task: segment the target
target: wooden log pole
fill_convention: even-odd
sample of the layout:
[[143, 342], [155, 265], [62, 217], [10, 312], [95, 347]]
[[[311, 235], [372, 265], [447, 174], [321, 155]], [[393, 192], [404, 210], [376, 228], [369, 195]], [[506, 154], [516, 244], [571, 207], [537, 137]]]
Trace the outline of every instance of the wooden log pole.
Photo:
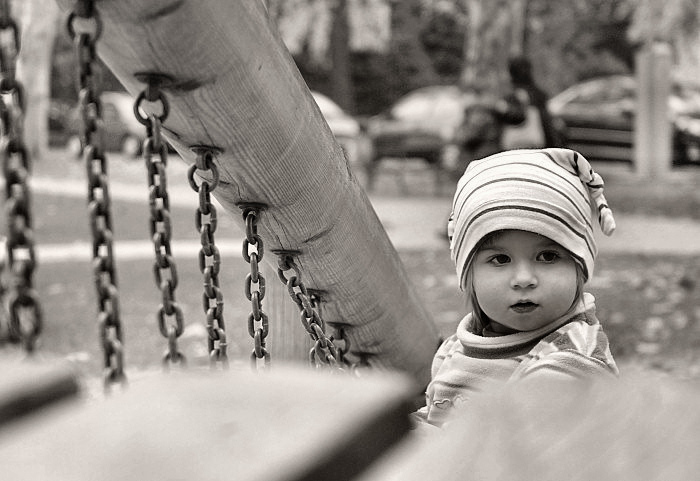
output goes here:
[[[100, 57], [134, 97], [144, 89], [139, 73], [165, 74], [172, 80], [161, 88], [169, 100], [170, 112], [163, 125], [166, 136], [187, 164], [196, 162], [192, 146], [212, 146], [221, 150], [215, 161], [222, 177], [214, 197], [243, 225], [240, 203], [266, 204], [257, 229], [265, 244], [265, 259], [276, 266], [275, 250], [298, 252], [295, 261], [302, 271], [305, 285], [322, 293], [324, 321], [332, 325], [344, 326], [351, 353], [365, 357], [371, 366], [407, 372], [422, 386], [428, 381], [432, 356], [439, 341], [439, 333], [413, 289], [400, 260], [363, 189], [351, 171], [346, 160], [260, 0], [225, 2], [217, 0], [125, 0], [94, 2], [104, 27], [96, 49]], [[62, 9], [71, 10], [73, 0], [57, 0]], [[161, 105], [145, 103], [145, 109], [157, 113]]]

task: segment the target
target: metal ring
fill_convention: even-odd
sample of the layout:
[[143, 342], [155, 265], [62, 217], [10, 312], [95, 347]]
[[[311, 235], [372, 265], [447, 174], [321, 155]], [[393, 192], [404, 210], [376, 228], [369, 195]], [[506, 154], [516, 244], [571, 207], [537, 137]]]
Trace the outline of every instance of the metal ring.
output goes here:
[[[142, 115], [140, 111], [140, 106], [142, 101], [146, 99], [146, 91], [144, 90], [139, 93], [134, 103], [133, 111], [136, 118], [142, 125], [149, 127], [151, 123], [149, 118]], [[162, 124], [167, 117], [169, 113], [169, 103], [166, 96], [162, 92], [158, 92], [158, 99], [161, 103], [163, 108], [163, 112], [160, 116], [156, 116], [153, 114]]]
[[91, 16], [86, 16], [78, 15], [75, 11], [71, 11], [67, 18], [67, 30], [71, 39], [74, 40], [76, 33], [73, 23], [77, 16], [85, 20], [95, 20], [95, 29], [94, 33], [93, 42], [100, 38], [103, 28], [103, 24], [100, 16], [95, 14]]

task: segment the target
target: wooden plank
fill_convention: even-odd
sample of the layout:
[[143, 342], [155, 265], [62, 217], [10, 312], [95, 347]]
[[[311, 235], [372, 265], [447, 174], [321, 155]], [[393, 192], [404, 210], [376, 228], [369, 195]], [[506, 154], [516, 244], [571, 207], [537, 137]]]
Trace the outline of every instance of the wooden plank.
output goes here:
[[[297, 263], [302, 270], [305, 286], [323, 293], [325, 322], [344, 327], [355, 355], [364, 357], [374, 367], [403, 370], [422, 384], [427, 384], [432, 356], [440, 335], [409, 280], [401, 262], [371, 204], [352, 171], [269, 18], [262, 1], [223, 2], [218, 0], [127, 0], [116, 2], [95, 2], [104, 26], [96, 51], [133, 96], [145, 88], [135, 74], [150, 71], [168, 75], [174, 81], [163, 89], [169, 99], [170, 113], [164, 123], [167, 137], [188, 164], [196, 159], [190, 147], [200, 145], [216, 146], [223, 152], [216, 159], [222, 180], [214, 195], [242, 225], [239, 203], [261, 203], [267, 205], [257, 228], [265, 243], [265, 261], [276, 266], [275, 250], [298, 251]], [[144, 109], [160, 113], [160, 104], [145, 104]], [[57, 0], [65, 10], [71, 7], [73, 0]]]
[[60, 363], [56, 364], [52, 363], [39, 364], [30, 360], [10, 359], [4, 356], [0, 360], [0, 369], [3, 373], [0, 377], [0, 429], [9, 423], [43, 411], [61, 401], [75, 398], [80, 389], [76, 373], [65, 365]]
[[362, 378], [286, 368], [258, 374], [247, 372], [225, 372], [173, 373], [136, 380], [126, 391], [102, 400], [63, 409], [50, 419], [0, 432], [0, 461], [4, 479], [16, 481], [50, 479], [55, 481], [160, 479], [167, 480], [286, 480], [351, 479], [406, 434], [409, 428], [408, 411], [414, 386], [402, 376], [375, 375]]

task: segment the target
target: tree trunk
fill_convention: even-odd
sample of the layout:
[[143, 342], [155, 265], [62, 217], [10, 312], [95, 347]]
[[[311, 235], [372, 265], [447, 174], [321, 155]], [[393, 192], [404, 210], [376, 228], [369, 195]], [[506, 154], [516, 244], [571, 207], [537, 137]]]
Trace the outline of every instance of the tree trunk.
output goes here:
[[333, 10], [333, 24], [330, 41], [331, 61], [331, 75], [332, 97], [345, 111], [352, 113], [356, 112], [355, 111], [353, 86], [350, 65], [349, 36], [347, 4], [345, 0], [339, 0]]
[[48, 113], [50, 105], [50, 90], [52, 51], [58, 23], [59, 9], [55, 3], [42, 0], [24, 0], [19, 8], [21, 2], [14, 2], [16, 13], [21, 15], [21, 22], [22, 41], [18, 60], [17, 73], [18, 78], [24, 87], [27, 100], [24, 124], [25, 128], [24, 140], [31, 158], [42, 158], [48, 148]]
[[[221, 178], [214, 195], [242, 226], [243, 222], [239, 205], [254, 203], [267, 206], [259, 217], [258, 232], [266, 244], [264, 260], [276, 266], [275, 253], [281, 251], [292, 254], [302, 273], [305, 286], [320, 293], [323, 303], [324, 320], [331, 326], [343, 327], [352, 353], [376, 367], [407, 372], [421, 387], [429, 381], [431, 360], [438, 343], [438, 331], [415, 294], [399, 258], [359, 182], [355, 178], [261, 1], [223, 2], [216, 0], [124, 0], [117, 2], [95, 2], [105, 27], [97, 48], [99, 55], [133, 96], [145, 88], [135, 75], [144, 72], [164, 74], [173, 79], [162, 87], [171, 108], [163, 124], [166, 136], [187, 163], [195, 163], [192, 147], [203, 145], [215, 147], [221, 152], [215, 159]], [[161, 106], [144, 103], [144, 110], [160, 113]], [[58, 0], [65, 9], [71, 6], [71, 0]]]
[[468, 29], [465, 38], [465, 58], [462, 82], [466, 85], [491, 94], [502, 95], [509, 86], [509, 78], [507, 69], [508, 57], [522, 53], [525, 24], [525, 14], [526, 0], [466, 0], [468, 20]]

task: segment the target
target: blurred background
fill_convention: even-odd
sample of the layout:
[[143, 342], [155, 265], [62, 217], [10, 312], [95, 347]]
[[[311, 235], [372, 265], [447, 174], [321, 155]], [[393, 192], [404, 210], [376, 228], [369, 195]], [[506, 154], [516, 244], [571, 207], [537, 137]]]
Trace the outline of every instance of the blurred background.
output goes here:
[[[464, 106], [474, 100], [470, 94], [503, 96], [511, 87], [507, 60], [518, 55], [530, 60], [534, 80], [545, 94], [559, 130], [570, 146], [581, 147], [593, 158], [630, 161], [638, 71], [635, 67], [641, 55], [660, 44], [668, 47], [667, 57], [670, 92], [669, 107], [673, 122], [673, 162], [677, 164], [697, 163], [700, 159], [697, 139], [700, 135], [699, 36], [700, 8], [697, 1], [675, 0], [661, 3], [650, 0], [404, 0], [267, 0], [268, 11], [310, 89], [323, 95], [328, 121], [350, 115], [356, 122], [337, 120], [337, 135], [352, 145], [360, 127], [372, 142], [349, 146], [352, 156], [403, 155], [412, 153], [405, 137], [412, 136], [418, 152], [432, 165], [461, 120]], [[33, 127], [30, 147], [35, 155], [49, 146], [77, 148], [73, 110], [77, 100], [75, 51], [65, 27], [65, 20], [52, 1], [29, 0], [14, 3], [23, 25], [22, 55], [17, 70], [28, 79], [26, 87], [32, 102], [28, 105], [27, 120]], [[132, 154], [135, 148], [129, 112], [116, 100], [106, 107], [107, 122], [117, 129], [115, 145]], [[102, 69], [102, 88], [107, 91], [124, 90], [107, 69]], [[615, 129], [618, 134], [584, 131], [581, 127]]]
[[[444, 230], [456, 178], [465, 166], [463, 147], [455, 138], [470, 106], [503, 99], [514, 88], [508, 65], [513, 57], [528, 59], [560, 145], [582, 151], [607, 180], [606, 194], [622, 226], [639, 226], [632, 241], [601, 252], [598, 271], [589, 289], [598, 297], [615, 356], [624, 363], [694, 378], [700, 378], [700, 306], [698, 302], [700, 193], [700, 0], [343, 0], [267, 0], [268, 11], [337, 140], [344, 147], [352, 171], [365, 186], [421, 297], [445, 336], [451, 333], [465, 311], [463, 297], [456, 287]], [[23, 37], [17, 72], [26, 89], [25, 140], [33, 158], [38, 253], [37, 287], [48, 314], [42, 341], [43, 352], [68, 357], [98, 373], [100, 358], [92, 315], [94, 300], [85, 209], [84, 168], [78, 160], [81, 149], [75, 48], [65, 29], [66, 19], [52, 0], [11, 1]], [[133, 100], [106, 68], [100, 69], [106, 147], [111, 150], [115, 232], [129, 357], [140, 368], [158, 364], [165, 342], [158, 334], [153, 316], [160, 295], [151, 277], [146, 174], [138, 155], [146, 132], [133, 116]], [[178, 297], [189, 323], [184, 340], [193, 340], [188, 356], [206, 359], [201, 303], [201, 277], [196, 264], [197, 237], [192, 216], [197, 197], [187, 186], [184, 163], [173, 159], [173, 236], [183, 241], [173, 249], [184, 256]], [[223, 219], [220, 227], [226, 273], [222, 277], [233, 334], [232, 357], [247, 359], [252, 343], [244, 329], [250, 309], [242, 295], [246, 266], [240, 258], [241, 233], [232, 220]], [[266, 302], [275, 316], [297, 317], [296, 306], [283, 303], [284, 286], [275, 293], [272, 281]], [[661, 112], [662, 120], [653, 121], [654, 111]]]

